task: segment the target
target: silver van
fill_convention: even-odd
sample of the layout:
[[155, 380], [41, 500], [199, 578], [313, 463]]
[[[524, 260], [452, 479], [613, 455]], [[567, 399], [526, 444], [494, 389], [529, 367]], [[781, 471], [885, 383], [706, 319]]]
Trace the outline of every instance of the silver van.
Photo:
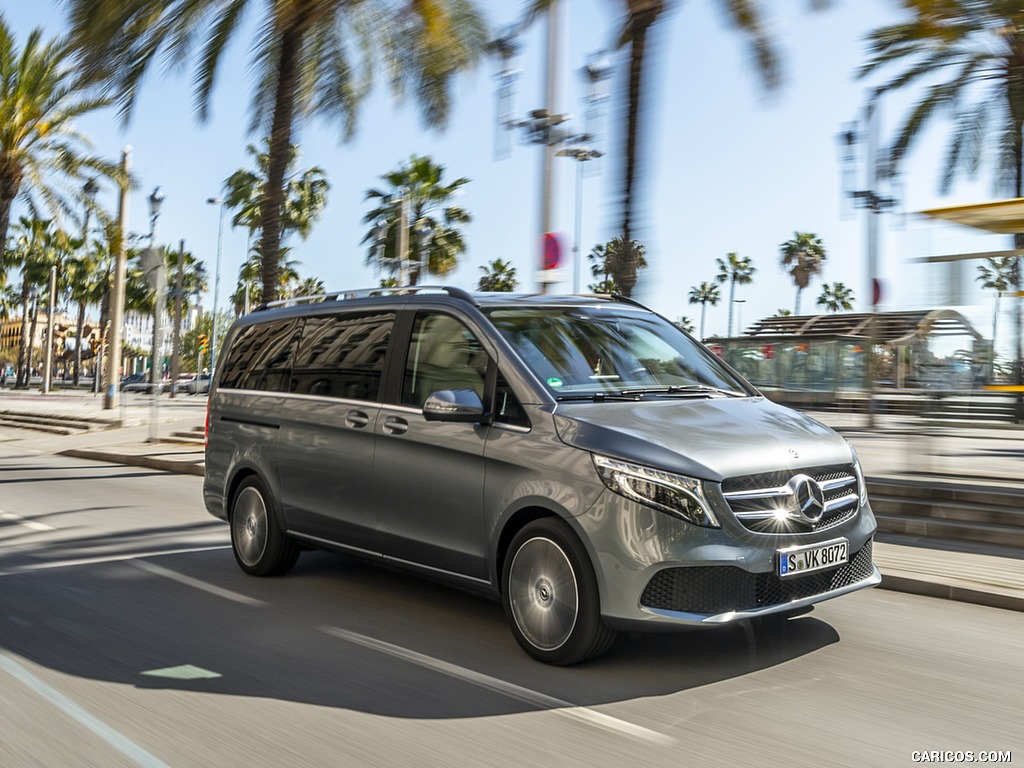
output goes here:
[[448, 287], [361, 290], [280, 303], [237, 320], [226, 336], [208, 403], [204, 499], [210, 513], [229, 522], [234, 556], [244, 572], [265, 577], [288, 571], [304, 548], [335, 549], [449, 581], [501, 598], [513, 636], [527, 653], [541, 661], [567, 666], [606, 651], [618, 631], [709, 625], [791, 612], [880, 582], [871, 554], [875, 524], [856, 454], [844, 438], [807, 416], [771, 402], [696, 340], [659, 315], [623, 297], [475, 294]]

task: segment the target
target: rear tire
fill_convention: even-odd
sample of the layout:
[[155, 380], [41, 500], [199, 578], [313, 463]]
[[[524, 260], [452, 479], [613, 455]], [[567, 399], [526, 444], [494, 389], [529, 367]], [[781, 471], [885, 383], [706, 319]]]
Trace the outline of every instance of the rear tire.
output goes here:
[[544, 518], [526, 525], [513, 539], [505, 560], [502, 577], [502, 594], [505, 613], [514, 637], [527, 654], [542, 662], [563, 666], [579, 663], [605, 653], [614, 641], [617, 634], [605, 626], [600, 615], [600, 600], [596, 577], [585, 549], [569, 527], [556, 518]]
[[298, 545], [286, 536], [278, 522], [273, 499], [260, 480], [254, 476], [246, 479], [238, 488], [232, 500], [230, 520], [232, 550], [239, 567], [248, 574], [258, 576], [273, 576], [283, 574], [293, 567], [300, 552]]

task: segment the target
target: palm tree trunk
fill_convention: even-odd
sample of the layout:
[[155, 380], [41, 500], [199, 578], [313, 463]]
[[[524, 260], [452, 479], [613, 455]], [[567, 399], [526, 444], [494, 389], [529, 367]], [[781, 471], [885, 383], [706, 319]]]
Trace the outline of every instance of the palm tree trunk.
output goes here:
[[276, 301], [279, 294], [279, 256], [283, 222], [284, 186], [292, 138], [296, 91], [298, 86], [298, 72], [299, 56], [303, 43], [305, 18], [310, 12], [308, 1], [302, 10], [297, 11], [281, 34], [280, 60], [268, 154], [267, 182], [262, 195], [260, 216], [262, 225], [261, 246], [261, 273], [263, 284], [262, 302]]
[[732, 338], [733, 332], [733, 320], [734, 300], [734, 296], [736, 281], [734, 275], [731, 281], [730, 286], [729, 311], [728, 312], [728, 338]]
[[29, 379], [29, 332], [30, 294], [31, 286], [23, 275], [22, 298], [22, 304], [23, 308], [21, 329], [19, 343], [17, 368], [15, 388], [27, 387]]
[[630, 62], [628, 88], [627, 129], [626, 134], [622, 232], [623, 242], [623, 252], [621, 262], [616, 268], [615, 280], [621, 292], [626, 296], [631, 296], [636, 283], [637, 259], [633, 247], [633, 223], [637, 181], [639, 124], [645, 67], [647, 32], [659, 15], [661, 3], [652, 3], [650, 7], [634, 13], [631, 22]]
[[700, 335], [702, 342], [705, 337], [705, 328], [706, 308], [707, 302], [702, 300], [701, 305], [701, 314]]
[[30, 385], [31, 381], [31, 377], [32, 357], [34, 349], [34, 343], [38, 321], [39, 306], [38, 305], [38, 299], [36, 299], [31, 317], [27, 348], [28, 356], [28, 375], [26, 381], [26, 386]]
[[797, 284], [796, 295], [794, 313], [795, 317], [800, 315], [800, 303], [802, 288]]
[[80, 372], [82, 360], [82, 352], [83, 334], [85, 322], [86, 305], [84, 301], [79, 302], [79, 310], [76, 325], [76, 347], [74, 359], [74, 369], [73, 384], [76, 388], [80, 382]]

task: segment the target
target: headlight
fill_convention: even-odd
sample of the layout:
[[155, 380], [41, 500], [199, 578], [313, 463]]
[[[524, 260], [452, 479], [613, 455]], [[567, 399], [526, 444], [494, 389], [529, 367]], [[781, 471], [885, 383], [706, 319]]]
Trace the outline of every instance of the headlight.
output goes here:
[[860, 507], [868, 504], [868, 498], [866, 486], [866, 482], [864, 478], [863, 471], [856, 452], [851, 443], [850, 447], [854, 468], [857, 480]]
[[593, 459], [600, 477], [609, 489], [627, 498], [672, 515], [695, 525], [712, 528], [720, 527], [704, 496], [703, 482], [699, 480], [601, 456], [594, 454]]

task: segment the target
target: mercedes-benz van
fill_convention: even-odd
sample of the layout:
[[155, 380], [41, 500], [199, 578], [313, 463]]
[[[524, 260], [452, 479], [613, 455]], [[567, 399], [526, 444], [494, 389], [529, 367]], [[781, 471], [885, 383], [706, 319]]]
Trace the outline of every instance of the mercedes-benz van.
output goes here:
[[227, 332], [208, 404], [204, 499], [210, 513], [229, 522], [235, 560], [246, 573], [263, 576], [285, 573], [305, 548], [331, 548], [482, 590], [501, 599], [513, 635], [527, 653], [544, 662], [572, 665], [607, 650], [619, 630], [709, 625], [789, 612], [880, 582], [871, 558], [875, 525], [857, 456], [843, 437], [808, 416], [771, 402], [695, 339], [656, 313], [625, 297], [472, 294], [453, 288], [416, 288], [349, 292], [283, 302], [241, 318]]

